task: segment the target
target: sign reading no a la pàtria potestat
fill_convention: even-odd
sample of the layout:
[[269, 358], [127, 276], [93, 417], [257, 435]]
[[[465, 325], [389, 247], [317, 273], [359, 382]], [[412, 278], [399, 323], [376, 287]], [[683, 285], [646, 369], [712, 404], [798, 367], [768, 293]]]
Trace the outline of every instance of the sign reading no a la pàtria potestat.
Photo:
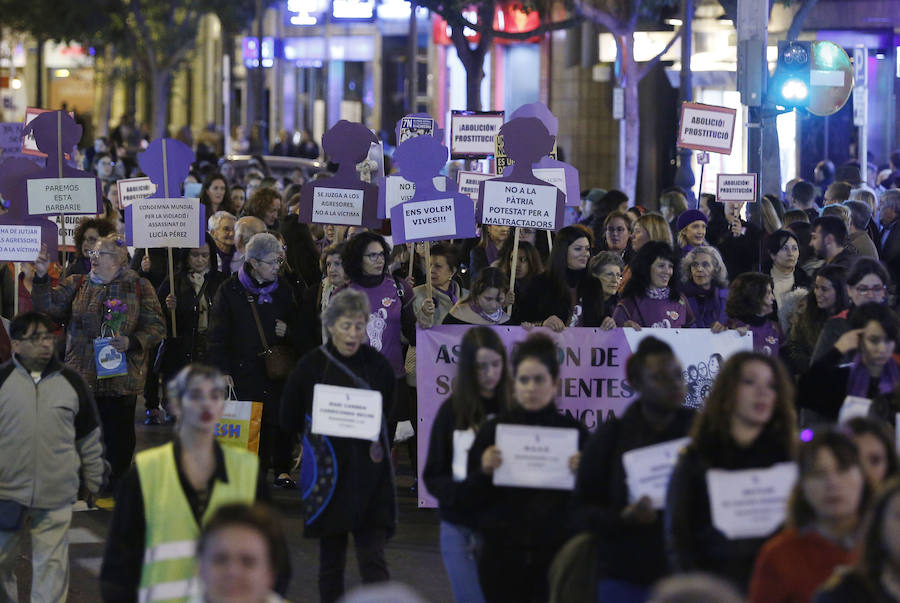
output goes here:
[[557, 203], [558, 188], [551, 185], [540, 185], [499, 180], [488, 180], [483, 183], [484, 194], [480, 209], [480, 223], [487, 225], [494, 225], [531, 228], [542, 230], [556, 230], [558, 226]]
[[731, 108], [708, 105], [697, 103], [683, 103], [682, 107], [677, 146], [685, 148], [731, 155], [734, 138], [734, 131], [736, 119], [736, 110]]

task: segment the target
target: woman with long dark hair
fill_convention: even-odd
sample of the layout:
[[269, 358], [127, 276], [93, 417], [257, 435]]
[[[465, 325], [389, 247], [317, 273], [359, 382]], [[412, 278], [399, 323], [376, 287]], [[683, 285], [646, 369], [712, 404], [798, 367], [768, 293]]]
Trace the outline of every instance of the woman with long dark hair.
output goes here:
[[211, 172], [204, 180], [200, 193], [200, 202], [206, 209], [207, 217], [210, 217], [217, 212], [221, 210], [232, 212], [227, 181], [221, 173], [217, 172]]
[[476, 516], [472, 510], [472, 501], [468, 500], [466, 485], [466, 463], [468, 452], [481, 425], [491, 417], [510, 408], [510, 378], [508, 374], [505, 345], [490, 327], [473, 327], [463, 336], [457, 362], [457, 373], [452, 394], [439, 408], [432, 427], [424, 473], [424, 481], [429, 492], [439, 500], [441, 523], [441, 551], [456, 602], [477, 603], [484, 600], [479, 584], [475, 554], [478, 548]]
[[770, 534], [748, 537], [730, 538], [714, 524], [707, 474], [712, 468], [732, 472], [754, 469], [766, 469], [782, 463], [793, 463], [796, 451], [796, 421], [793, 403], [793, 386], [783, 365], [776, 358], [753, 352], [739, 352], [729, 358], [717, 376], [703, 410], [694, 422], [691, 432], [691, 441], [678, 460], [670, 480], [666, 508], [666, 527], [671, 568], [677, 572], [705, 571], [728, 579], [746, 590], [757, 553]]
[[763, 272], [771, 277], [773, 281], [773, 291], [780, 324], [783, 331], [787, 329], [790, 323], [790, 315], [796, 312], [798, 293], [792, 293], [799, 288], [810, 289], [811, 280], [799, 265], [800, 247], [799, 240], [795, 234], [788, 230], [777, 230], [766, 237], [766, 244], [767, 252], [763, 261]]
[[514, 321], [525, 322], [547, 327], [557, 332], [572, 326], [599, 326], [603, 318], [603, 297], [600, 283], [591, 277], [587, 270], [593, 239], [591, 232], [585, 226], [573, 225], [561, 229], [556, 235], [547, 270], [533, 278], [528, 287], [516, 301]]
[[816, 342], [827, 320], [849, 307], [849, 299], [845, 280], [847, 271], [841, 266], [824, 266], [816, 272], [812, 286], [798, 314], [795, 315], [787, 343], [783, 346], [782, 356], [794, 374], [801, 374], [808, 369]]
[[546, 601], [548, 592], [547, 573], [552, 559], [569, 535], [565, 525], [570, 503], [570, 493], [560, 489], [494, 486], [493, 474], [504, 462], [503, 451], [496, 445], [498, 425], [508, 424], [535, 427], [553, 427], [577, 431], [578, 451], [568, 459], [568, 469], [577, 473], [580, 456], [589, 435], [587, 429], [575, 419], [559, 412], [555, 402], [559, 381], [560, 370], [555, 343], [545, 334], [535, 333], [516, 346], [512, 354], [514, 406], [488, 421], [481, 427], [469, 452], [466, 478], [472, 504], [478, 515], [479, 529], [484, 541], [478, 560], [479, 579], [486, 602], [506, 601], [529, 602]]
[[810, 442], [801, 445], [798, 458], [799, 475], [789, 503], [787, 528], [765, 543], [757, 557], [749, 591], [749, 603], [790, 603], [810, 600], [819, 586], [827, 580], [836, 567], [852, 564], [857, 558], [855, 547], [871, 489], [866, 482], [863, 466], [856, 446], [848, 436], [836, 431], [825, 430], [817, 433]]
[[[876, 303], [867, 303], [853, 309], [849, 315], [850, 330], [843, 334], [828, 353], [812, 364], [807, 372], [800, 378], [798, 386], [798, 406], [813, 410], [831, 420], [836, 420], [847, 395], [870, 399], [889, 394], [900, 384], [900, 365], [892, 358], [900, 335], [900, 321], [895, 313], [886, 306]], [[852, 353], [853, 360], [849, 367], [843, 363], [843, 357]]]
[[617, 326], [626, 326], [634, 328], [649, 327], [679, 328], [692, 325], [694, 318], [693, 313], [685, 297], [680, 291], [678, 270], [679, 256], [668, 244], [655, 241], [649, 241], [641, 247], [631, 262], [631, 276], [621, 295], [613, 316]]

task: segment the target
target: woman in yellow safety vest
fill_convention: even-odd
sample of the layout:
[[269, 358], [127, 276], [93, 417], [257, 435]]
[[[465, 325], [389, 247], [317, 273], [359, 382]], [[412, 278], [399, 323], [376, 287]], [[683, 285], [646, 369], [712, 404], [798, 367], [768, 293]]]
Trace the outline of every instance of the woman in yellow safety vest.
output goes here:
[[264, 486], [260, 487], [257, 456], [232, 446], [221, 446], [215, 439], [218, 424], [223, 415], [227, 382], [218, 370], [194, 363], [183, 369], [169, 384], [169, 399], [178, 418], [174, 440], [167, 444], [140, 452], [119, 488], [100, 576], [103, 599], [109, 601], [185, 601], [200, 588], [196, 573], [196, 542], [202, 527], [219, 506], [231, 503], [252, 503]]

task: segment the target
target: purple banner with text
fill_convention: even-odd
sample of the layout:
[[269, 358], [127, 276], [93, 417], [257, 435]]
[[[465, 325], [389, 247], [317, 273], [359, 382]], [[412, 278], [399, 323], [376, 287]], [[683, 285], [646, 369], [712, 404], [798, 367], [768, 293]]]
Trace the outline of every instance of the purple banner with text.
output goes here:
[[[752, 350], [752, 336], [742, 337], [734, 330], [714, 335], [709, 329], [679, 329], [647, 328], [637, 331], [629, 328], [606, 331], [596, 328], [568, 328], [558, 334], [543, 328], [526, 331], [523, 327], [493, 327], [510, 353], [514, 344], [524, 339], [531, 332], [539, 331], [547, 334], [556, 342], [561, 370], [556, 404], [559, 410], [579, 420], [591, 430], [612, 416], [620, 416], [636, 396], [625, 377], [625, 362], [642, 339], [651, 335], [664, 341], [671, 346], [682, 363], [687, 390], [685, 405], [693, 407], [701, 406], [723, 361], [737, 351]], [[440, 406], [451, 394], [456, 374], [457, 353], [463, 336], [470, 326], [460, 325], [444, 325], [428, 329], [418, 328], [416, 354], [418, 409], [417, 421], [419, 470], [419, 507], [437, 507], [437, 502], [426, 490], [422, 474], [425, 464], [433, 420]]]

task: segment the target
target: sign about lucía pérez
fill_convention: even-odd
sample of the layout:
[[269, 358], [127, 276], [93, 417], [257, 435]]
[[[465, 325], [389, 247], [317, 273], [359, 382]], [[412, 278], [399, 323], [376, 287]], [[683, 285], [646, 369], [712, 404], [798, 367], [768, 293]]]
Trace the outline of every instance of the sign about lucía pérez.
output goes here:
[[515, 162], [508, 167], [502, 176], [480, 183], [478, 207], [476, 219], [480, 224], [532, 228], [542, 230], [556, 230], [561, 226], [564, 215], [565, 196], [561, 190], [536, 177], [531, 167], [548, 154], [553, 147], [555, 137], [551, 135], [543, 122], [534, 117], [519, 117], [507, 122], [501, 129], [507, 154]]
[[202, 246], [204, 239], [204, 221], [205, 213], [198, 198], [147, 198], [136, 201], [129, 206], [131, 211], [131, 220], [126, 223], [126, 240], [131, 245], [142, 248], [159, 248], [164, 247], [187, 248], [196, 248]]
[[732, 108], [685, 102], [682, 106], [677, 146], [690, 149], [730, 155], [734, 141], [734, 133], [736, 118], [736, 110]]

